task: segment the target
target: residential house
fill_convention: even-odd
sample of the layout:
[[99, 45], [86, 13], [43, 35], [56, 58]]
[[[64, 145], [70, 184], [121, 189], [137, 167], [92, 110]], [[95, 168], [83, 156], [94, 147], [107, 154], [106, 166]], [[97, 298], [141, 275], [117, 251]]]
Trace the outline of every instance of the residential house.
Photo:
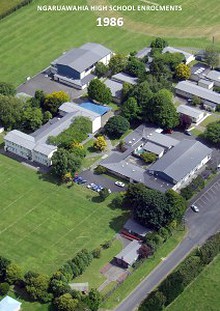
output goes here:
[[143, 239], [149, 231], [150, 232], [152, 231], [144, 226], [143, 226], [133, 219], [129, 218], [125, 224], [124, 223], [123, 229], [127, 231], [128, 233], [136, 236], [141, 239]]
[[138, 81], [138, 78], [136, 78], [122, 72], [119, 73], [112, 76], [112, 80], [118, 82], [122, 84], [126, 82], [127, 83], [129, 83], [133, 85], [136, 85]]
[[119, 265], [124, 268], [128, 268], [132, 266], [135, 263], [139, 256], [138, 252], [141, 246], [141, 245], [138, 241], [134, 240], [126, 246], [121, 252], [114, 257], [115, 261], [115, 263]]

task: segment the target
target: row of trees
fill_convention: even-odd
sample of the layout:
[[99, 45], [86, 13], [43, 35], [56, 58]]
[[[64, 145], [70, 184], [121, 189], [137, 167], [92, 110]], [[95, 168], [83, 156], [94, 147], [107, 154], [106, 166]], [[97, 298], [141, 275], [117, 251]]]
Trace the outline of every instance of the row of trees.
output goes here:
[[220, 250], [220, 233], [217, 234], [208, 239], [198, 250], [194, 251], [179, 265], [177, 269], [168, 276], [159, 286], [156, 290], [149, 294], [147, 298], [143, 301], [139, 308], [139, 311], [158, 311], [162, 310], [178, 297], [184, 290], [186, 286], [190, 284], [209, 263], [219, 254]]
[[69, 96], [65, 92], [61, 91], [45, 95], [43, 91], [39, 90], [35, 91], [35, 96], [31, 98], [19, 98], [15, 97], [15, 90], [13, 86], [9, 84], [5, 83], [0, 83], [0, 123], [8, 130], [16, 128], [26, 132], [34, 131], [40, 127], [41, 125], [45, 123], [55, 115], [57, 114], [59, 106], [64, 102], [69, 100]]
[[98, 310], [101, 300], [101, 296], [97, 290], [91, 289], [87, 295], [71, 289], [69, 282], [74, 278], [81, 274], [91, 262], [93, 258], [93, 254], [84, 249], [78, 253], [77, 253], [75, 257], [67, 262], [56, 272], [50, 277], [45, 274], [41, 274], [31, 271], [29, 271], [23, 275], [21, 268], [6, 258], [0, 256], [0, 294], [6, 295], [11, 285], [16, 285], [24, 290], [28, 295], [29, 299], [43, 303], [47, 303], [52, 302], [57, 311], [94, 311]]

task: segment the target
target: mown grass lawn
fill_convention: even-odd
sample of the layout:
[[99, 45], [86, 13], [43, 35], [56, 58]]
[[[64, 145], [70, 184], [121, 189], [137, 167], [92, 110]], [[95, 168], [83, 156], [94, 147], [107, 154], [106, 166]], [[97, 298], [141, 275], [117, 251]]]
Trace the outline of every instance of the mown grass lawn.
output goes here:
[[220, 294], [220, 254], [208, 267], [203, 270], [201, 274], [197, 277], [195, 281], [188, 286], [185, 290], [170, 306], [165, 309], [168, 311], [217, 311], [219, 310]]
[[24, 271], [31, 270], [49, 274], [56, 270], [67, 260], [73, 257], [81, 248], [87, 248], [91, 250], [97, 247], [106, 240], [111, 239], [122, 226], [127, 218], [127, 213], [118, 209], [112, 209], [108, 206], [114, 195], [109, 196], [104, 202], [98, 204], [95, 198], [98, 195], [82, 186], [76, 185], [68, 189], [65, 185], [60, 186], [54, 183], [48, 181], [48, 176], [41, 175], [17, 162], [0, 154], [0, 191], [1, 195], [0, 242], [0, 255], [5, 256], [21, 266]]
[[[37, 5], [51, 5], [51, 1], [47, 0], [35, 0], [34, 2], [12, 14], [1, 21], [0, 32], [1, 43], [0, 48], [0, 59], [1, 63], [0, 80], [13, 83], [17, 86], [25, 81], [26, 77], [33, 75], [50, 65], [50, 63], [64, 52], [70, 49], [81, 45], [87, 42], [95, 42], [103, 44], [115, 52], [119, 52], [127, 54], [131, 51], [138, 50], [149, 44], [154, 36], [165, 36], [171, 45], [179, 47], [192, 47], [203, 48], [211, 43], [212, 36], [215, 36], [217, 45], [219, 44], [217, 39], [219, 34], [216, 31], [219, 1], [215, 0], [199, 0], [194, 4], [189, 0], [179, 1], [184, 4], [184, 10], [181, 12], [129, 12], [129, 19], [126, 12], [94, 12], [90, 11], [66, 12], [47, 12], [37, 11]], [[105, 15], [111, 16], [124, 16], [125, 22], [123, 27], [96, 27], [96, 17]], [[64, 5], [90, 5], [101, 4], [100, 2], [92, 0], [70, 0], [66, 0]], [[117, 1], [110, 0], [108, 4], [125, 4], [123, 0]], [[61, 5], [60, 0], [53, 0], [53, 5]], [[129, 0], [126, 5], [134, 3]], [[189, 31], [186, 31], [185, 27], [190, 27]], [[194, 10], [196, 4], [198, 9]], [[141, 2], [137, 4], [146, 4]]]
[[200, 125], [205, 127], [210, 123], [217, 121], [220, 121], [220, 116], [215, 114], [211, 114], [213, 115], [208, 116]]
[[169, 255], [170, 252], [180, 243], [183, 238], [185, 234], [185, 230], [178, 230], [169, 239], [156, 253], [153, 257], [148, 259], [136, 270], [124, 281], [102, 305], [102, 310], [112, 310], [126, 298], [141, 282], [161, 261], [162, 259]]
[[89, 282], [89, 288], [98, 288], [106, 279], [103, 274], [101, 274], [100, 270], [113, 259], [113, 257], [119, 253], [122, 249], [122, 245], [120, 241], [118, 240], [114, 240], [111, 247], [102, 251], [101, 253], [101, 257], [96, 259], [93, 259], [93, 261], [91, 264], [82, 275], [74, 279], [74, 282], [80, 282], [78, 283], [85, 282]]

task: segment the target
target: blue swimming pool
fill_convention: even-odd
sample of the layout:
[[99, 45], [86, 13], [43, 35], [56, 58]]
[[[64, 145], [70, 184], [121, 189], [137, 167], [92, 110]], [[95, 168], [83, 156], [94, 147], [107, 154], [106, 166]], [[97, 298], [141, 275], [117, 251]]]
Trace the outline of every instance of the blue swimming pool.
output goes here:
[[111, 108], [109, 107], [96, 104], [93, 103], [89, 101], [85, 102], [79, 105], [82, 107], [86, 109], [94, 112], [100, 115], [104, 115], [107, 112], [111, 110]]

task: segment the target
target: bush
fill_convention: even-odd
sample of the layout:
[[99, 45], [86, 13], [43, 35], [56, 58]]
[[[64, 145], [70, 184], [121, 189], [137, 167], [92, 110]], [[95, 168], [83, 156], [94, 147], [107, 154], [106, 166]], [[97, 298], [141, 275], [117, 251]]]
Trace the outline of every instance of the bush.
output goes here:
[[10, 285], [6, 282], [2, 283], [0, 283], [0, 295], [3, 296], [7, 294], [10, 288]]
[[99, 175], [99, 174], [103, 174], [107, 172], [107, 169], [104, 167], [100, 165], [98, 165], [94, 170], [95, 173]]
[[101, 248], [99, 247], [95, 249], [92, 251], [92, 254], [95, 259], [96, 258], [100, 258], [101, 256]]
[[107, 249], [111, 247], [112, 245], [112, 241], [110, 240], [106, 241], [100, 246], [104, 249]]

